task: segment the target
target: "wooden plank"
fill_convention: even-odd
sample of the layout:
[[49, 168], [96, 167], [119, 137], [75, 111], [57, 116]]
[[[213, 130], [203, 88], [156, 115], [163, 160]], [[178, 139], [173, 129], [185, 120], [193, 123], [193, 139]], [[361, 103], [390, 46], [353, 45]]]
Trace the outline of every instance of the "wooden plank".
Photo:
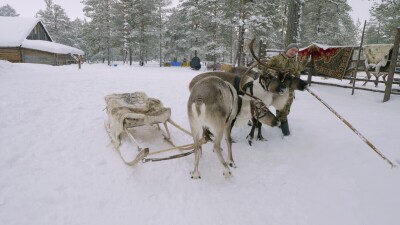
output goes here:
[[[356, 64], [358, 67], [360, 60], [362, 47], [363, 45], [364, 36], [365, 34], [366, 21], [365, 19], [364, 24], [362, 34], [361, 40], [358, 53], [357, 64]], [[352, 95], [354, 95], [355, 86], [355, 82], [353, 82], [352, 89]], [[357, 71], [353, 72], [353, 78], [356, 79], [357, 73]]]
[[65, 65], [73, 63], [76, 63], [74, 59], [68, 54], [57, 54], [38, 50], [15, 47], [16, 48], [0, 48], [0, 59], [9, 61], [13, 63], [18, 63], [22, 62], [29, 63], [34, 63], [54, 65]]
[[398, 27], [397, 30], [393, 48], [391, 62], [390, 60], [390, 64], [388, 76], [388, 81], [386, 86], [384, 98], [383, 97], [383, 102], [389, 101], [392, 88], [392, 84], [394, 76], [395, 68], [399, 51], [400, 37], [400, 27]]
[[17, 48], [0, 48], [0, 59], [5, 60], [12, 62], [20, 62], [21, 57], [20, 59], [19, 49]]
[[23, 59], [25, 63], [36, 63], [41, 64], [56, 65], [56, 62], [54, 58], [54, 53], [50, 53], [42, 51], [35, 50], [29, 49], [24, 49]]
[[[353, 87], [345, 85], [335, 84], [322, 82], [312, 81], [312, 83], [321, 85], [332, 86], [346, 88], [353, 88]], [[372, 92], [385, 93], [385, 91], [380, 90], [372, 89], [361, 87], [354, 87], [355, 89], [360, 90], [370, 91]], [[392, 92], [391, 94], [393, 94], [400, 95], [400, 93], [396, 92]], [[396, 91], [398, 90], [394, 90], [392, 91]]]

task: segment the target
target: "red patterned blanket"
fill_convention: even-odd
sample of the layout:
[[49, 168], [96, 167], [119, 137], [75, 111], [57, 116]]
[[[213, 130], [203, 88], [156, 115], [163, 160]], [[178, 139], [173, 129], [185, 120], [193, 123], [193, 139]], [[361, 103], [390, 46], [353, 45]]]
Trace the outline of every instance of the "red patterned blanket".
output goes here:
[[312, 65], [317, 73], [338, 79], [342, 79], [351, 60], [352, 59], [353, 47], [331, 46], [325, 46], [317, 44], [313, 44], [305, 48], [300, 50], [298, 54], [299, 54], [299, 61], [305, 64], [309, 60], [311, 60]]

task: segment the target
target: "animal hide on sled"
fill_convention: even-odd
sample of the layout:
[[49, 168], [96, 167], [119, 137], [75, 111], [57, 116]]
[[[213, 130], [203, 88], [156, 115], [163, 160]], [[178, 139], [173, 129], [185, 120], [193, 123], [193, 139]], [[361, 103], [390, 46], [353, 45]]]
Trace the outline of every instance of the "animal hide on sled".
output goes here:
[[300, 50], [298, 54], [299, 58], [297, 59], [305, 65], [310, 58], [313, 65], [312, 65], [315, 71], [319, 74], [325, 75], [334, 78], [338, 79], [342, 79], [345, 74], [349, 64], [352, 58], [353, 47], [325, 46], [317, 44], [313, 44], [305, 48]]
[[171, 117], [171, 109], [164, 107], [161, 101], [154, 98], [149, 98], [144, 92], [135, 92], [133, 93], [113, 94], [105, 96], [105, 99], [107, 106], [108, 121], [110, 129], [110, 136], [115, 147], [117, 148], [121, 145], [120, 135], [126, 127], [132, 127], [155, 124], [164, 123]]

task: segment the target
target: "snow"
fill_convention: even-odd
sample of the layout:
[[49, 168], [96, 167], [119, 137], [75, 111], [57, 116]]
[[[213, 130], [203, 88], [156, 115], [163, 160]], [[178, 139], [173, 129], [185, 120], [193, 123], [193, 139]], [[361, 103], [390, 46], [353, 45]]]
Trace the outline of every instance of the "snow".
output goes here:
[[356, 46], [333, 46], [317, 43], [313, 43], [308, 46], [300, 49], [300, 51], [301, 51], [305, 49], [309, 48], [313, 46], [316, 46], [321, 49], [326, 50], [330, 48], [337, 48], [352, 47], [358, 47]]
[[[234, 139], [233, 152], [237, 168], [232, 169], [233, 177], [226, 180], [222, 174], [222, 167], [212, 150], [212, 143], [205, 144], [199, 167], [202, 179], [192, 180], [189, 173], [193, 168], [194, 156], [158, 162], [140, 163], [134, 167], [125, 166], [114, 149], [104, 128], [106, 117], [104, 97], [109, 94], [143, 91], [150, 97], [158, 98], [168, 107], [172, 108], [172, 120], [189, 130], [185, 103], [189, 97], [188, 84], [193, 77], [202, 72], [178, 67], [158, 67], [156, 63], [149, 63], [145, 67], [121, 65], [110, 67], [103, 64], [83, 64], [80, 71], [77, 65], [53, 66], [34, 64], [16, 64], [0, 61], [0, 224], [15, 225], [69, 224], [124, 225], [132, 224], [215, 225], [241, 225], [245, 224], [260, 225], [333, 225], [376, 224], [395, 225], [399, 224], [400, 184], [400, 166], [392, 168], [340, 120], [315, 98], [307, 92], [296, 92], [296, 97], [289, 117], [291, 136], [282, 138], [280, 129], [263, 126], [263, 134], [269, 141], [255, 143], [249, 147], [245, 139], [250, 127], [234, 127], [232, 135]], [[392, 95], [390, 101], [382, 104], [383, 94], [358, 90], [351, 96], [351, 89], [347, 89], [313, 84], [310, 88], [357, 129], [387, 157], [396, 164], [400, 165], [399, 130], [400, 95]], [[169, 147], [155, 128], [144, 127], [135, 131], [142, 144], [149, 145], [150, 151]], [[134, 157], [138, 152], [129, 138], [123, 137], [122, 152], [126, 159]], [[178, 144], [191, 143], [191, 137], [170, 126], [173, 141]], [[154, 156], [158, 157], [180, 153], [176, 151]], [[323, 81], [348, 83], [331, 79]]]

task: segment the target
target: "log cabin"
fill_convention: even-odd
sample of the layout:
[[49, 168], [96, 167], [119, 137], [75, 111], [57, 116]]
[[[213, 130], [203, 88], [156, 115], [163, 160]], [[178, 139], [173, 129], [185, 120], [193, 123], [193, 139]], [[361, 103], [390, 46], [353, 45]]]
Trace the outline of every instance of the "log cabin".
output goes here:
[[64, 45], [54, 42], [49, 33], [40, 19], [34, 18], [8, 17], [0, 16], [0, 60], [6, 60], [15, 63], [33, 63], [55, 65], [65, 65], [75, 63], [84, 55], [84, 51], [70, 46]]

